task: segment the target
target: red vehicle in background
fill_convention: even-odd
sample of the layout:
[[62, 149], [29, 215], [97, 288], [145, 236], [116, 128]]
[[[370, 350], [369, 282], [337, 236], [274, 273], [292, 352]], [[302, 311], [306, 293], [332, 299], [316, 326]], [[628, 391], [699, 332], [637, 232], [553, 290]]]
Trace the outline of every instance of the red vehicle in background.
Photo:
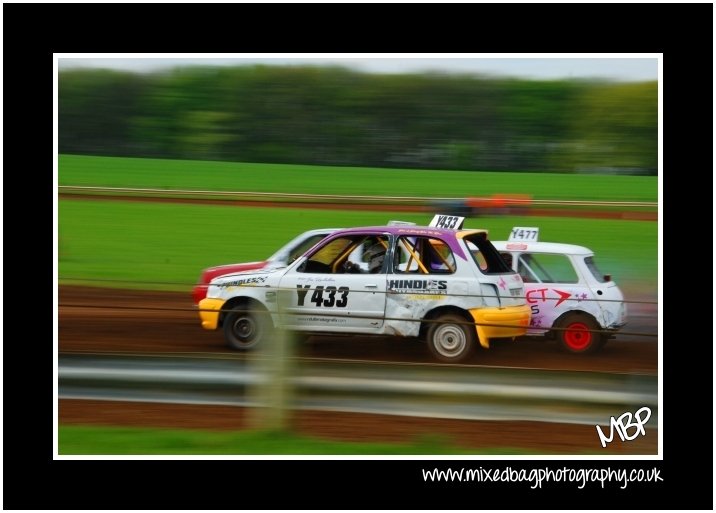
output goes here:
[[238, 272], [268, 268], [282, 267], [290, 263], [328, 235], [334, 232], [338, 228], [326, 228], [307, 231], [294, 238], [266, 260], [253, 262], [222, 265], [207, 268], [202, 271], [199, 282], [193, 289], [192, 296], [194, 304], [198, 304], [207, 294], [208, 286], [212, 279], [221, 276]]

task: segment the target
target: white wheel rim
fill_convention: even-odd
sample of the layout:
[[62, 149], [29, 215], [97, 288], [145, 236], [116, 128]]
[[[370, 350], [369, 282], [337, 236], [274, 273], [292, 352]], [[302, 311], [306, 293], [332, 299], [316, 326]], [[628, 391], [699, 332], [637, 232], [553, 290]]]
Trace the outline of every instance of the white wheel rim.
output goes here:
[[453, 358], [461, 354], [465, 349], [467, 345], [467, 339], [464, 332], [459, 326], [453, 325], [443, 325], [436, 329], [433, 339], [433, 344], [437, 352], [441, 355], [448, 358]]

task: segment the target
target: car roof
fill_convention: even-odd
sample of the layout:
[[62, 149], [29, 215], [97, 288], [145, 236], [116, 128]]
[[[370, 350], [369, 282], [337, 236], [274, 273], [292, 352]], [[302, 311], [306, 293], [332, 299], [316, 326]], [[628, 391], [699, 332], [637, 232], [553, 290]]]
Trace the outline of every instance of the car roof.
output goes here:
[[500, 251], [507, 251], [556, 254], [570, 254], [590, 256], [595, 253], [588, 248], [582, 246], [570, 244], [543, 242], [504, 241], [492, 241], [493, 245]]
[[332, 233], [336, 231], [342, 230], [342, 228], [320, 228], [318, 229], [314, 229], [303, 232], [299, 235], [308, 235], [325, 234], [323, 233], [328, 234]]
[[484, 229], [465, 229], [455, 230], [443, 228], [439, 228], [424, 226], [409, 226], [399, 225], [389, 226], [383, 225], [381, 226], [370, 226], [350, 228], [338, 231], [333, 235], [366, 232], [388, 233], [396, 235], [400, 235], [417, 236], [421, 235], [448, 236], [455, 236], [455, 234], [474, 233], [489, 233]]

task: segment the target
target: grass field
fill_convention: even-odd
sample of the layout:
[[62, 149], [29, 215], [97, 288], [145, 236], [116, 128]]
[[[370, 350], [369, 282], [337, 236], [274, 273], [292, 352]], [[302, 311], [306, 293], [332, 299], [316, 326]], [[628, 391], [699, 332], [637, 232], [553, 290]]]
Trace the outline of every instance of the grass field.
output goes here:
[[457, 447], [441, 436], [421, 437], [398, 444], [394, 443], [345, 442], [325, 440], [292, 434], [257, 431], [211, 431], [191, 429], [162, 429], [123, 427], [107, 427], [60, 425], [58, 429], [58, 451], [60, 455], [404, 455], [469, 454], [536, 454], [536, 451], [509, 448], [469, 449]]
[[[264, 259], [296, 235], [308, 229], [383, 224], [395, 218], [422, 224], [429, 222], [430, 215], [340, 210], [289, 209], [122, 202], [101, 200], [81, 201], [62, 199], [58, 208], [59, 277], [63, 281], [110, 279], [134, 282], [131, 287], [185, 290], [195, 282], [201, 269], [211, 265]], [[59, 184], [215, 190], [450, 197], [518, 193], [546, 199], [624, 200], [657, 201], [657, 179], [653, 177], [631, 177], [580, 175], [409, 170], [188, 161], [61, 155], [59, 159]], [[494, 241], [506, 237], [512, 225], [540, 226], [542, 240], [586, 245], [595, 251], [603, 272], [612, 273], [619, 283], [623, 277], [657, 283], [657, 224], [653, 222], [531, 217], [481, 217], [467, 220], [466, 226], [488, 228]]]
[[658, 182], [656, 177], [552, 174], [393, 169], [219, 162], [60, 155], [58, 169], [59, 185], [179, 189], [200, 190], [362, 195], [437, 197], [479, 197], [497, 194], [526, 194], [535, 199], [547, 199], [656, 202], [658, 197]]
[[[212, 265], [265, 259], [291, 238], [305, 230], [322, 227], [343, 227], [386, 224], [391, 218], [428, 224], [431, 215], [419, 214], [333, 210], [265, 208], [94, 200], [60, 200], [58, 213], [59, 259], [58, 273], [61, 282], [110, 279], [134, 282], [114, 285], [150, 289], [187, 290], [195, 283], [202, 268]], [[506, 239], [511, 226], [540, 226], [542, 240], [584, 245], [595, 251], [602, 272], [611, 273], [619, 284], [626, 279], [657, 283], [657, 222], [635, 221], [523, 217], [482, 217], [466, 220], [466, 227], [489, 229], [492, 240]], [[109, 284], [93, 283], [99, 287]]]

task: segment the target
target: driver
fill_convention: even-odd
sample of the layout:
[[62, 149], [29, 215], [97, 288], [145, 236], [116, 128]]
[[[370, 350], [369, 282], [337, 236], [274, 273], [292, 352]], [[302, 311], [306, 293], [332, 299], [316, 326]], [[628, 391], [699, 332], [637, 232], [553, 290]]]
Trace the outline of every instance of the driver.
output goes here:
[[369, 248], [366, 252], [366, 257], [368, 258], [369, 266], [369, 273], [378, 273], [382, 270], [383, 262], [385, 257], [386, 249], [382, 244], [378, 242]]
[[[367, 260], [368, 264], [368, 273], [378, 273], [381, 271], [386, 252], [386, 248], [380, 242], [376, 242], [367, 249], [363, 255], [364, 260]], [[359, 273], [364, 272], [359, 265], [350, 261], [346, 261], [343, 268], [345, 273]]]

